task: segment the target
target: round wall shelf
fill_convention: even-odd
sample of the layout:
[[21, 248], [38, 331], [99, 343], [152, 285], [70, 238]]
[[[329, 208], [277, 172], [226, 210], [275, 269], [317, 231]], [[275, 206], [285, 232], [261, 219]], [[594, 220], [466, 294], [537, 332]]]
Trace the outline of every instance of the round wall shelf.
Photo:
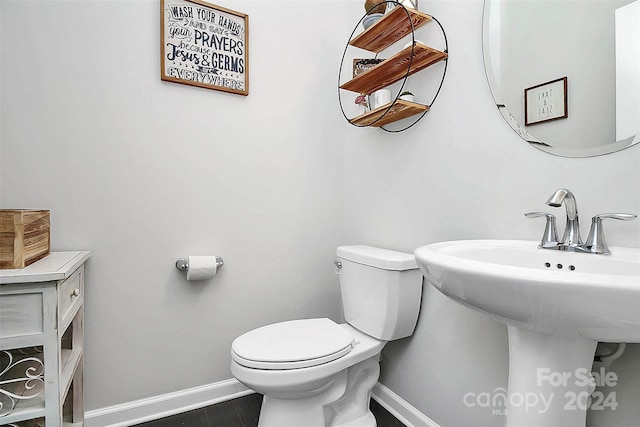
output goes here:
[[[389, 132], [400, 132], [409, 128], [415, 124], [428, 112], [439, 93], [443, 83], [447, 68], [448, 50], [446, 35], [442, 26], [434, 17], [404, 6], [398, 2], [389, 0], [380, 2], [372, 6], [356, 25], [344, 50], [339, 70], [338, 85], [338, 97], [342, 114], [349, 123], [358, 127], [378, 127]], [[442, 61], [445, 63], [440, 84], [435, 95], [429, 104], [422, 104], [400, 98], [409, 76]], [[371, 101], [372, 95], [377, 91], [401, 81], [400, 87], [390, 102], [351, 118], [347, 114], [343, 106], [342, 91], [346, 91], [367, 97]], [[375, 58], [363, 60], [369, 63], [362, 72], [354, 73], [353, 79], [341, 84], [344, 63], [349, 47], [359, 48], [375, 54]], [[415, 39], [415, 30], [434, 20], [442, 31], [445, 44], [444, 52], [434, 49]], [[359, 27], [374, 9], [384, 4], [388, 5], [386, 13], [362, 32], [354, 37]], [[407, 36], [411, 37], [410, 42], [398, 52], [383, 60], [376, 59], [379, 53]], [[388, 124], [414, 116], [414, 121], [398, 130], [391, 130], [383, 127]]]

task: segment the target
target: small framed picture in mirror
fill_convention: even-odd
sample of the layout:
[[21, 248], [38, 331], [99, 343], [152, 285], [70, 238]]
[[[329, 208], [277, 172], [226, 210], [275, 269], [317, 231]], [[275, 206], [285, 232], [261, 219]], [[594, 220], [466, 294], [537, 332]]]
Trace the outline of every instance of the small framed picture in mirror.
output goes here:
[[567, 76], [561, 78], [524, 89], [525, 125], [532, 125], [568, 117], [567, 92]]

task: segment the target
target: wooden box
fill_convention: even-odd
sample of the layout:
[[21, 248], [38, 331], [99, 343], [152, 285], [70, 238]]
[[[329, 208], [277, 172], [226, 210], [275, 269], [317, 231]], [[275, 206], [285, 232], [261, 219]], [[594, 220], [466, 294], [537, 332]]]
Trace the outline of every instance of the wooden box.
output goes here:
[[50, 210], [10, 210], [0, 209], [0, 269], [16, 269], [23, 268], [48, 255], [50, 251]]

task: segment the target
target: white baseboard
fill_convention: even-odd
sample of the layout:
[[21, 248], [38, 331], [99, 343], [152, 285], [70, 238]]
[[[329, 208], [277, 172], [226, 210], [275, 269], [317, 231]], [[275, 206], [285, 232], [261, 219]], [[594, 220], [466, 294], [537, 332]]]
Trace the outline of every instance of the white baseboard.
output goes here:
[[235, 379], [231, 379], [215, 383], [152, 397], [96, 410], [86, 411], [84, 427], [125, 427], [197, 409], [253, 393]]
[[[125, 427], [205, 407], [211, 405], [254, 393], [235, 379], [230, 379], [215, 383], [152, 397], [96, 410], [85, 412], [84, 427]], [[383, 407], [408, 427], [440, 427], [437, 423], [419, 411], [388, 388], [378, 382], [372, 391], [372, 397]]]
[[441, 427], [435, 422], [407, 402], [391, 390], [382, 384], [378, 382], [372, 390], [372, 398], [376, 401], [400, 421], [408, 427]]

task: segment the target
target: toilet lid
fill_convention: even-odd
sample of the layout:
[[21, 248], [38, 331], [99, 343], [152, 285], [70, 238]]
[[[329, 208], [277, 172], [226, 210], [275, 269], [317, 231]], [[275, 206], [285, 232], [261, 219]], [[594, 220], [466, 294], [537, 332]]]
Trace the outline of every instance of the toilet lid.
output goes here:
[[235, 339], [232, 344], [232, 357], [238, 363], [244, 366], [260, 369], [296, 369], [314, 366], [335, 360], [349, 353], [351, 349], [353, 337], [348, 331], [329, 319], [324, 318], [288, 321], [269, 325], [248, 332]]

